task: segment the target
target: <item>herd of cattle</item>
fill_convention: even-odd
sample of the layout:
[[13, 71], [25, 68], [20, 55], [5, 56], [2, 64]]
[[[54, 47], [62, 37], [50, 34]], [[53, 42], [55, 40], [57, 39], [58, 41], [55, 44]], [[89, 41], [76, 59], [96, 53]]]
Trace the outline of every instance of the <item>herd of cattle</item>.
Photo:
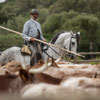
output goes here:
[[[5, 65], [1, 65], [0, 68], [0, 93], [14, 93], [18, 94], [21, 98], [30, 99], [38, 99], [42, 97], [43, 99], [52, 99], [56, 100], [65, 98], [69, 95], [66, 94], [74, 94], [76, 93], [80, 95], [82, 93], [86, 94], [93, 95], [99, 94], [100, 88], [100, 64], [96, 65], [86, 64], [74, 64], [69, 62], [61, 61], [57, 60], [57, 61], [50, 60], [46, 62], [45, 62], [41, 60], [35, 65], [30, 67], [31, 66], [24, 67], [19, 63], [15, 61], [10, 62]], [[41, 68], [41, 72], [36, 72], [34, 71], [38, 69], [39, 71]]]

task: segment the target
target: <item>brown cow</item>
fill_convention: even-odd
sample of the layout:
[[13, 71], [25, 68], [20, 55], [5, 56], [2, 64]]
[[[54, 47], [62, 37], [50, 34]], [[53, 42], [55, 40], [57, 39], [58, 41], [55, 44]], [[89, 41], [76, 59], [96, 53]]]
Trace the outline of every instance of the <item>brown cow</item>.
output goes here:
[[[47, 66], [44, 65], [48, 65], [43, 62], [42, 61], [37, 64], [38, 65], [36, 65], [32, 67], [37, 67], [33, 69], [33, 68], [29, 68], [23, 69], [22, 67], [18, 62], [14, 61], [12, 62], [10, 62], [6, 65], [0, 68], [0, 92], [13, 92], [20, 91], [21, 88], [25, 85], [31, 83], [36, 83], [43, 82], [53, 84], [60, 84], [60, 83], [62, 79], [56, 78], [44, 73], [41, 72], [46, 69]], [[29, 70], [32, 69], [32, 72], [33, 73], [29, 73]], [[48, 63], [49, 67], [51, 64], [52, 63]]]

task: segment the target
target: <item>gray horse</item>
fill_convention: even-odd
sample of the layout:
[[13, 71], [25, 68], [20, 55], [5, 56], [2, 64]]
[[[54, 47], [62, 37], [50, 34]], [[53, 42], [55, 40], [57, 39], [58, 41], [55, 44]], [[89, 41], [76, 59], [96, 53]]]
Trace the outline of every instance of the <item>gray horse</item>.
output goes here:
[[[64, 48], [73, 52], [76, 52], [78, 47], [79, 42], [78, 44], [78, 42], [79, 38], [78, 40], [79, 35], [78, 33], [68, 32], [63, 32], [65, 33], [61, 33], [54, 36], [51, 41], [52, 44], [57, 45], [62, 48]], [[13, 60], [15, 60], [19, 62], [24, 66], [26, 66], [30, 65], [30, 57], [31, 59], [30, 55], [25, 55], [21, 54], [20, 49], [22, 48], [18, 47], [12, 47], [10, 48], [6, 49], [8, 50], [3, 51], [0, 57], [0, 64], [3, 65]], [[44, 47], [44, 51], [42, 55], [44, 60], [45, 60], [49, 57], [56, 59], [60, 57], [62, 53], [62, 50], [52, 47], [49, 47], [48, 45], [47, 49], [45, 45]]]

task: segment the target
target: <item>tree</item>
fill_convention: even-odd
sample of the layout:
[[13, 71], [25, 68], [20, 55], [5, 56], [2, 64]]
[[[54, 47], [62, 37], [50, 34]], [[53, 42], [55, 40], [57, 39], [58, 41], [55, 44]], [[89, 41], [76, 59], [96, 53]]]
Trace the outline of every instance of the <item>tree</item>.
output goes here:
[[[63, 11], [67, 11], [67, 12], [71, 10], [73, 10], [77, 12], [81, 12], [92, 13], [96, 13], [100, 11], [100, 5], [99, 7], [100, 3], [100, 0], [58, 0], [50, 7], [50, 11], [54, 13], [59, 13]], [[56, 6], [56, 10], [55, 8]]]
[[[81, 33], [81, 49], [82, 51], [89, 50], [89, 44], [91, 41], [94, 45], [94, 49], [96, 50], [97, 48], [96, 43], [97, 43], [99, 39], [98, 35], [99, 37], [100, 24], [99, 19], [96, 17], [92, 15], [82, 14], [80, 15], [79, 15], [68, 21], [67, 20], [63, 26], [63, 29], [66, 29], [67, 27], [67, 29], [75, 31], [75, 32], [80, 31]], [[87, 49], [86, 47], [87, 45]]]

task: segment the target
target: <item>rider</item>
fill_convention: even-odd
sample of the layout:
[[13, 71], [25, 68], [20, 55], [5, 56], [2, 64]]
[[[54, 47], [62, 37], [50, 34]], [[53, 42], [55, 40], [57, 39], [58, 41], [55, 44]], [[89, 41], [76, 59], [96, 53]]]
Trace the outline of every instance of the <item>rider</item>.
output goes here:
[[[40, 44], [36, 41], [33, 39], [35, 38], [45, 41], [46, 41], [43, 36], [42, 33], [40, 24], [36, 21], [39, 15], [39, 13], [38, 9], [32, 9], [30, 13], [31, 17], [31, 19], [27, 21], [24, 25], [23, 31], [23, 35], [22, 36], [25, 41], [25, 45], [26, 43], [29, 47], [32, 53], [31, 60], [31, 65], [33, 65], [38, 62], [37, 59], [39, 60], [41, 57], [41, 48]], [[32, 63], [32, 62], [34, 58], [35, 56], [35, 63]], [[39, 56], [40, 56], [40, 58], [36, 57]]]

